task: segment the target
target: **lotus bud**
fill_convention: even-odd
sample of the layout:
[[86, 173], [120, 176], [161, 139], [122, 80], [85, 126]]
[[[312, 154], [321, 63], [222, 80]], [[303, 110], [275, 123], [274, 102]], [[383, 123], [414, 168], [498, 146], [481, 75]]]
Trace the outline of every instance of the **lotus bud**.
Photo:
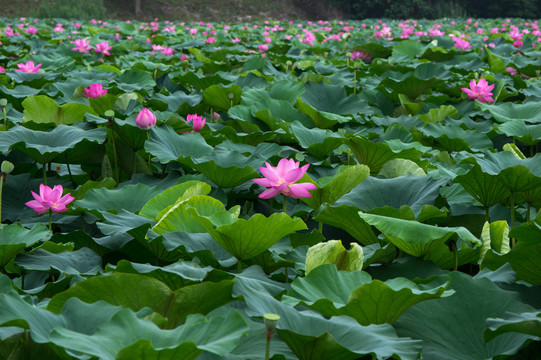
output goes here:
[[14, 168], [14, 164], [8, 161], [3, 161], [1, 164], [1, 173], [6, 174], [8, 174], [12, 172]]
[[140, 129], [144, 130], [148, 130], [156, 125], [156, 117], [149, 109], [145, 108], [143, 108], [139, 113], [136, 118], [136, 124]]
[[7, 105], [7, 99], [3, 98], [1, 99], [0, 100], [0, 106], [2, 109], [6, 107]]

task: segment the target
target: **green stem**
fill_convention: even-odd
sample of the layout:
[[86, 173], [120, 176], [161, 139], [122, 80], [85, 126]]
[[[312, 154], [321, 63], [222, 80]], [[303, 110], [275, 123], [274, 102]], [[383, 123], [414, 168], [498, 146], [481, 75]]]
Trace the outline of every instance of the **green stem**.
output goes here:
[[49, 209], [49, 230], [52, 231], [52, 211], [53, 210]]
[[[514, 191], [511, 191], [511, 205], [510, 203], [511, 209], [510, 207], [511, 212], [510, 216], [511, 230], [514, 228], [515, 218], [515, 206]], [[511, 238], [511, 246], [514, 247], [515, 243], [515, 238]]]
[[287, 214], [287, 210], [286, 212], [287, 206], [287, 198], [284, 194], [283, 208], [283, 212], [286, 214]]
[[67, 155], [65, 155], [66, 162], [67, 166], [67, 168], [72, 185], [73, 188], [77, 187], [76, 186], [76, 185], [73, 179], [72, 173], [70, 167], [70, 165], [67, 158]]
[[265, 360], [269, 360], [270, 352], [270, 347], [271, 335], [270, 337], [268, 333], [269, 332], [267, 329], [266, 340], [266, 345], [265, 356]]
[[485, 221], [490, 223], [489, 207], [487, 205], [485, 212]]
[[241, 274], [242, 270], [242, 264], [240, 259], [236, 259], [238, 260], [237, 265], [237, 273], [240, 274]]
[[[152, 175], [153, 171], [152, 173], [151, 160], [151, 155], [149, 152], [148, 159], [148, 164], [149, 170]], [[149, 135], [150, 130], [147, 130], [147, 140], [150, 140], [150, 133]]]
[[356, 94], [356, 75], [357, 69], [354, 69], [354, 84], [353, 93]]
[[2, 226], [1, 219], [2, 219], [1, 216], [2, 197], [3, 183], [3, 179], [4, 177], [1, 173], [0, 176], [0, 230]]
[[45, 163], [41, 164], [43, 165], [43, 184], [46, 185], [47, 185], [46, 167], [46, 164]]
[[5, 106], [2, 107], [4, 119], [4, 131], [7, 131], [8, 130], [8, 126], [6, 110]]
[[454, 259], [454, 271], [457, 271], [458, 267], [458, 259], [457, 250], [457, 246], [455, 241], [452, 241], [451, 246], [452, 244]]
[[114, 119], [113, 122], [111, 125], [111, 137], [113, 149], [115, 166], [115, 180], [118, 185], [119, 182], [119, 175], [118, 164], [116, 146], [115, 142], [114, 129], [113, 130], [114, 123]]

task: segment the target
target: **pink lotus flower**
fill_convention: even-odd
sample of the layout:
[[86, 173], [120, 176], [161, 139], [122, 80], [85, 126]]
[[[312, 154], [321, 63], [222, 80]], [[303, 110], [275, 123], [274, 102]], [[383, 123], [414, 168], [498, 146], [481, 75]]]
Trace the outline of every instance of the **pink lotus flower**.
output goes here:
[[50, 210], [57, 213], [62, 212], [67, 210], [66, 205], [73, 201], [75, 199], [69, 193], [62, 197], [63, 189], [62, 185], [55, 185], [52, 189], [46, 185], [40, 184], [40, 192], [39, 196], [35, 193], [33, 191], [31, 192], [35, 200], [31, 200], [25, 204], [35, 210], [38, 214], [42, 214]]
[[279, 162], [277, 167], [273, 167], [267, 162], [265, 162], [266, 167], [260, 167], [259, 169], [264, 178], [253, 179], [251, 180], [259, 185], [270, 188], [259, 194], [259, 198], [265, 199], [273, 197], [281, 193], [285, 196], [291, 196], [292, 198], [309, 197], [313, 196], [307, 191], [317, 189], [316, 185], [309, 183], [302, 183], [296, 184], [294, 183], [304, 176], [309, 166], [309, 164], [299, 167], [300, 162], [296, 162], [292, 159], [283, 158]]
[[144, 130], [148, 130], [156, 125], [156, 117], [149, 109], [145, 108], [143, 108], [138, 114], [136, 118], [136, 124], [140, 129]]
[[102, 84], [98, 83], [92, 83], [89, 87], [84, 89], [84, 91], [83, 96], [86, 98], [90, 98], [88, 97], [95, 99], [104, 95], [107, 94], [107, 89], [102, 88]]
[[481, 103], [488, 102], [494, 102], [494, 99], [490, 96], [494, 95], [490, 91], [494, 88], [494, 84], [489, 86], [486, 79], [482, 78], [476, 83], [473, 78], [470, 83], [470, 88], [461, 88], [468, 96], [470, 101], [476, 99]]
[[103, 41], [103, 42], [96, 44], [94, 50], [96, 53], [100, 53], [105, 56], [110, 56], [109, 50], [113, 49], [111, 45], [110, 47], [108, 41]]
[[82, 53], [88, 53], [88, 49], [89, 50], [93, 48], [89, 45], [89, 40], [87, 39], [77, 39], [74, 41], [75, 47], [70, 50], [74, 51], [78, 51]]
[[193, 131], [191, 132], [197, 132], [201, 130], [204, 126], [206, 122], [206, 118], [201, 117], [203, 116], [199, 116], [196, 114], [189, 114], [186, 119], [186, 123], [193, 121], [192, 123], [193, 127]]
[[4, 67], [2, 66], [0, 66], [0, 73], [4, 73], [5, 71]]
[[470, 42], [461, 38], [455, 37], [454, 39], [455, 43], [455, 47], [458, 49], [466, 50], [471, 48]]
[[19, 63], [17, 65], [19, 69], [15, 70], [17, 72], [31, 73], [35, 73], [39, 72], [40, 68], [42, 64], [41, 63], [36, 66], [34, 65], [33, 61], [27, 61], [26, 64]]

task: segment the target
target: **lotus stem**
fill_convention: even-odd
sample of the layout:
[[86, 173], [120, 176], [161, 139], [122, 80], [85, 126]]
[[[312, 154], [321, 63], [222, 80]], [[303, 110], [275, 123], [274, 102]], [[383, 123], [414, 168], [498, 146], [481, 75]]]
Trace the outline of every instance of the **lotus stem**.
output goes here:
[[52, 211], [53, 210], [49, 209], [49, 230], [52, 231]]
[[458, 259], [457, 248], [456, 241], [451, 241], [452, 249], [454, 257], [454, 271], [457, 271], [458, 267]]
[[490, 208], [487, 206], [485, 210], [485, 221], [490, 223], [490, 216], [489, 212]]
[[357, 68], [354, 68], [354, 80], [353, 93], [356, 94], [356, 78]]
[[72, 173], [70, 167], [70, 165], [67, 158], [67, 153], [65, 156], [68, 173], [72, 184], [73, 189], [74, 187], [75, 189], [76, 185], [73, 179]]
[[46, 185], [47, 185], [47, 181], [46, 168], [46, 164], [44, 163], [42, 164], [43, 168], [43, 184]]
[[[510, 210], [511, 212], [510, 217], [511, 229], [515, 228], [514, 227], [515, 219], [515, 204], [514, 191], [511, 191], [511, 202], [510, 206], [511, 206]], [[511, 247], [514, 247], [516, 242], [515, 238], [511, 238]]]
[[[7, 131], [8, 129], [7, 115], [6, 110], [6, 104], [2, 103], [1, 106], [3, 114], [4, 120], [4, 131]], [[1, 99], [4, 100], [6, 99]]]
[[114, 113], [112, 110], [109, 117], [109, 123], [111, 127], [111, 138], [113, 149], [114, 158], [115, 174], [115, 180], [118, 185], [119, 182], [119, 176], [118, 163], [116, 147], [115, 141], [114, 130]]
[[283, 211], [286, 215], [287, 213], [287, 198], [284, 194], [283, 209]]
[[237, 265], [237, 273], [240, 274], [241, 274], [242, 270], [242, 263], [240, 259], [236, 259], [238, 260]]
[[2, 200], [2, 192], [3, 188], [4, 174], [0, 174], [0, 230], [2, 226], [1, 220], [2, 220], [1, 214]]
[[[265, 356], [265, 360], [269, 360], [270, 352], [270, 343], [272, 335], [272, 331], [266, 330], [266, 345]], [[270, 331], [270, 336], [269, 334]]]
[[[148, 164], [149, 170], [151, 174], [153, 173], [151, 165], [151, 155], [149, 152], [148, 159]], [[150, 140], [150, 130], [147, 130], [147, 140]]]

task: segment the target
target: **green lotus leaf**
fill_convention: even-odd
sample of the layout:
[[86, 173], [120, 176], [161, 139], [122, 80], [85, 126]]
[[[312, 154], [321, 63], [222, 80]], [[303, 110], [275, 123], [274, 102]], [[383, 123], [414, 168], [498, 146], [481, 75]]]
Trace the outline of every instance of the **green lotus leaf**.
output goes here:
[[535, 125], [528, 125], [522, 120], [511, 120], [497, 125], [497, 130], [502, 133], [510, 137], [512, 137], [518, 140], [523, 144], [532, 146], [538, 143], [541, 139], [541, 124]]
[[381, 82], [379, 85], [391, 89], [397, 93], [406, 95], [409, 99], [413, 100], [417, 98], [428, 90], [435, 87], [443, 81], [437, 78], [425, 79], [421, 79], [412, 73], [407, 74], [395, 73], [389, 73]]
[[541, 253], [541, 244], [538, 239], [541, 234], [541, 227], [537, 221], [530, 221], [512, 229], [509, 234], [510, 237], [516, 237], [517, 241], [515, 246], [513, 246], [509, 252], [503, 255], [497, 254], [492, 251], [488, 251], [483, 259], [482, 266], [492, 270], [494, 270], [508, 263], [509, 263], [515, 272], [518, 280], [523, 280], [535, 285], [541, 285], [541, 265], [537, 260]]
[[490, 223], [486, 222], [484, 226], [481, 236], [483, 242], [482, 247], [480, 251], [480, 259], [482, 260], [484, 256], [489, 249], [493, 249], [497, 252], [501, 254], [505, 254], [510, 251], [509, 238], [509, 227], [506, 221], [502, 220]]
[[[101, 300], [113, 305], [120, 305], [138, 311], [147, 307], [167, 318], [165, 328], [174, 328], [184, 323], [188, 314], [197, 313], [205, 314], [218, 307], [232, 300], [231, 295], [234, 281], [226, 280], [217, 283], [207, 282], [186, 286], [175, 291], [171, 291], [167, 285], [154, 278], [138, 274], [115, 273], [107, 276], [92, 277], [75, 284], [65, 291], [54, 296], [46, 308], [53, 313], [59, 313], [67, 300], [71, 298], [76, 297], [87, 303], [93, 303]], [[203, 297], [207, 300], [202, 302]]]
[[349, 250], [345, 249], [340, 240], [329, 240], [329, 241], [317, 244], [310, 247], [306, 253], [305, 268], [305, 272], [307, 275], [314, 269], [323, 264], [333, 264], [340, 270], [345, 270], [350, 271], [361, 270], [363, 266], [363, 251], [362, 247], [355, 243], [350, 243], [351, 249]]
[[228, 87], [225, 87], [217, 85], [212, 85], [203, 90], [203, 102], [214, 109], [216, 111], [226, 111], [235, 105], [239, 103], [241, 98], [242, 90], [238, 85], [233, 84]]
[[454, 178], [453, 182], [462, 185], [465, 190], [484, 206], [487, 208], [501, 202], [508, 197], [509, 197], [510, 193], [508, 189], [502, 181], [496, 176], [484, 172], [480, 166], [477, 165], [472, 168], [466, 174], [460, 175]]
[[420, 154], [417, 150], [412, 148], [394, 152], [388, 144], [372, 142], [359, 136], [356, 136], [351, 138], [346, 139], [345, 142], [351, 149], [358, 163], [367, 165], [370, 169], [372, 173], [377, 173], [380, 171], [384, 164], [393, 159], [397, 158], [401, 158], [415, 161], [420, 159]]
[[438, 197], [440, 188], [448, 182], [444, 179], [434, 180], [426, 176], [421, 176], [409, 175], [388, 179], [381, 179], [372, 177], [368, 177], [349, 192], [336, 201], [334, 205], [338, 206], [343, 205], [353, 206], [364, 211], [371, 211], [378, 208], [382, 208], [387, 206], [398, 209], [405, 205], [410, 207], [417, 217], [424, 205], [434, 205], [435, 199]]
[[86, 113], [97, 115], [95, 111], [86, 105], [78, 103], [66, 103], [59, 106], [55, 100], [43, 95], [38, 95], [36, 96], [30, 96], [25, 99], [22, 104], [24, 108], [24, 113], [23, 122], [27, 122], [31, 121], [35, 123], [46, 124], [52, 123], [58, 125], [62, 124], [69, 125], [83, 119]]
[[440, 124], [436, 125], [429, 123], [422, 128], [418, 130], [428, 138], [438, 140], [436, 141], [440, 144], [434, 148], [441, 148], [449, 152], [468, 151], [485, 151], [493, 147], [491, 140], [486, 135], [474, 130], [463, 130], [460, 126], [449, 124], [444, 126]]
[[117, 189], [111, 189], [104, 188], [92, 189], [86, 192], [83, 199], [75, 201], [72, 206], [82, 208], [86, 210], [100, 212], [110, 211], [116, 213], [123, 209], [132, 212], [138, 211], [152, 198], [163, 191], [157, 187], [150, 187], [141, 183], [134, 185], [126, 185]]
[[[517, 159], [511, 152], [505, 151], [497, 153], [488, 153], [482, 156], [469, 158], [462, 162], [472, 162], [479, 165], [481, 171], [486, 174], [496, 176], [500, 183], [502, 183], [511, 191], [526, 191], [535, 189], [541, 185], [541, 154], [537, 154], [534, 157], [526, 159]], [[464, 180], [461, 184], [468, 190]]]
[[488, 342], [502, 334], [505, 334], [510, 332], [514, 332], [526, 334], [538, 337], [541, 337], [541, 313], [535, 310], [534, 312], [514, 313], [509, 312], [505, 313], [504, 318], [488, 318], [486, 322], [488, 329], [485, 330], [484, 335], [484, 340]]
[[119, 261], [114, 269], [115, 272], [123, 273], [140, 274], [154, 278], [164, 283], [173, 291], [192, 284], [201, 282], [214, 270], [211, 266], [202, 267], [193, 262], [179, 261], [163, 267], [155, 266], [148, 264], [141, 264], [123, 260]]
[[277, 332], [299, 359], [306, 360], [315, 358], [326, 360], [338, 359], [345, 360], [354, 360], [362, 356], [370, 354], [377, 358], [397, 357], [404, 360], [415, 360], [421, 349], [421, 343], [416, 340], [397, 337], [393, 328], [390, 324], [361, 326], [352, 318], [345, 316], [339, 316], [327, 319], [312, 312], [296, 310], [291, 306], [280, 302], [264, 291], [252, 287], [239, 277], [235, 283], [233, 296], [243, 296], [246, 302], [248, 315], [255, 316], [261, 316], [266, 313], [273, 313], [281, 316], [277, 328]]
[[201, 224], [221, 246], [238, 259], [246, 260], [253, 257], [268, 249], [282, 238], [287, 235], [300, 230], [307, 229], [306, 224], [299, 218], [292, 218], [284, 213], [274, 213], [269, 218], [261, 214], [256, 214], [249, 219], [238, 219], [231, 223], [215, 227], [207, 218], [198, 217], [198, 220]]
[[484, 111], [488, 111], [498, 122], [503, 123], [510, 121], [522, 120], [527, 123], [541, 123], [541, 113], [538, 111], [539, 107], [539, 101], [530, 101], [522, 104], [507, 102], [496, 104], [482, 103], [476, 102], [476, 107]]
[[282, 301], [291, 305], [302, 304], [320, 312], [326, 316], [337, 316], [346, 315], [352, 317], [361, 325], [393, 323], [410, 307], [422, 301], [449, 296], [454, 292], [445, 290], [449, 284], [437, 285], [432, 284], [420, 286], [405, 278], [395, 278], [384, 282], [377, 280], [372, 280], [369, 275], [363, 272], [356, 272], [349, 276], [347, 272], [339, 271], [332, 265], [325, 265], [317, 268], [304, 278], [298, 278], [293, 281], [287, 297], [283, 297]]
[[130, 69], [123, 72], [117, 80], [118, 88], [122, 90], [127, 93], [140, 90], [153, 88], [156, 84], [152, 77], [150, 73], [147, 72], [140, 69]]
[[318, 209], [322, 204], [326, 203], [330, 205], [334, 204], [336, 201], [356, 187], [369, 176], [369, 168], [364, 165], [356, 165], [352, 166], [345, 166], [341, 168], [339, 173], [323, 185], [318, 186], [315, 190], [311, 191], [312, 197], [301, 199], [313, 209]]
[[204, 225], [197, 221], [198, 218], [205, 218], [211, 225], [215, 223], [233, 223], [238, 216], [238, 207], [234, 207], [228, 211], [225, 208], [224, 204], [218, 200], [209, 196], [201, 195], [193, 195], [186, 200], [176, 203], [172, 206], [167, 208], [157, 216], [158, 222], [152, 230], [159, 234], [170, 232], [184, 231], [190, 233], [202, 233], [207, 231]]
[[10, 225], [2, 225], [0, 231], [0, 268], [4, 268], [18, 253], [40, 241], [45, 241], [51, 236], [51, 232], [43, 223], [37, 223], [29, 230], [14, 224]]
[[154, 95], [151, 101], [158, 100], [167, 104], [167, 111], [172, 112], [176, 112], [182, 105], [186, 104], [192, 107], [196, 106], [200, 103], [203, 98], [201, 94], [187, 94], [182, 91], [177, 91], [169, 95], [158, 94], [154, 94]]
[[419, 114], [418, 117], [423, 120], [426, 126], [431, 123], [434, 124], [438, 124], [448, 117], [453, 118], [458, 114], [458, 110], [454, 107], [450, 105], [443, 105], [437, 108], [430, 109], [428, 113], [424, 114]]
[[353, 206], [345, 205], [338, 205], [332, 206], [328, 204], [324, 204], [323, 208], [319, 209], [314, 219], [318, 221], [344, 230], [363, 245], [374, 244], [380, 242], [370, 227], [359, 215], [358, 208]]
[[297, 139], [300, 145], [316, 158], [326, 158], [331, 152], [342, 144], [342, 137], [338, 134], [334, 132], [317, 128], [309, 129], [303, 126], [298, 120], [290, 124], [290, 130]]
[[412, 337], [423, 341], [423, 347], [422, 354], [423, 358], [440, 358], [462, 360], [476, 359], [483, 358], [487, 359], [502, 355], [515, 353], [531, 337], [521, 334], [506, 334], [486, 343], [483, 339], [483, 333], [486, 327], [485, 323], [487, 318], [502, 317], [506, 311], [513, 312], [533, 311], [531, 307], [521, 302], [518, 294], [502, 290], [491, 281], [485, 278], [476, 279], [459, 272], [453, 272], [440, 278], [445, 281], [450, 281], [449, 289], [456, 291], [452, 296], [441, 299], [422, 302], [413, 306], [402, 315], [394, 325], [399, 335]]
[[58, 253], [51, 253], [42, 249], [38, 249], [30, 254], [19, 254], [15, 260], [15, 264], [22, 267], [27, 270], [31, 270], [48, 272], [52, 269], [58, 270], [62, 273], [66, 273], [74, 275], [81, 274], [94, 274], [101, 269], [102, 258], [89, 248], [82, 248], [76, 251], [65, 251]]
[[[474, 236], [470, 231], [463, 227], [440, 227], [423, 224], [418, 222], [399, 219], [359, 212], [359, 216], [370, 225], [374, 226], [386, 236], [386, 238], [398, 248], [411, 255], [419, 257], [426, 256], [434, 249], [443, 244], [448, 240], [456, 236], [468, 244], [476, 244], [480, 245], [481, 241]], [[423, 237], [418, 235], [423, 233]]]
[[424, 50], [424, 46], [420, 42], [413, 40], [403, 40], [394, 46], [392, 52], [392, 57], [399, 60], [403, 58], [404, 60], [409, 61], [413, 60], [416, 57], [422, 54]]
[[192, 157], [196, 158], [208, 155], [213, 151], [213, 148], [205, 142], [204, 138], [198, 133], [188, 133], [180, 135], [175, 132], [171, 127], [167, 126], [154, 127], [150, 133], [150, 139], [145, 142], [145, 150], [157, 158], [160, 163], [165, 164], [176, 160], [180, 157]]
[[193, 195], [206, 195], [211, 191], [211, 187], [205, 183], [197, 181], [186, 181], [188, 182], [178, 184], [169, 188], [150, 199], [142, 208], [139, 212], [140, 216], [155, 220], [160, 212], [170, 206], [188, 199]]
[[84, 147], [85, 143], [92, 142], [101, 144], [105, 141], [106, 133], [106, 128], [84, 130], [75, 126], [60, 125], [48, 132], [42, 131], [34, 131], [21, 126], [10, 129], [10, 131], [0, 133], [0, 151], [7, 153], [12, 149], [16, 149], [25, 153], [38, 163], [44, 164], [50, 162], [60, 154], [67, 152], [74, 153], [81, 150], [80, 147]]
[[406, 176], [410, 174], [418, 176], [424, 176], [426, 175], [425, 171], [414, 162], [406, 159], [396, 158], [385, 163], [382, 167], [379, 173], [380, 176], [383, 176], [388, 179]]
[[324, 82], [317, 83], [309, 82], [305, 84], [306, 92], [297, 99], [297, 107], [303, 112], [310, 116], [318, 128], [328, 128], [338, 122], [342, 123], [350, 121], [350, 118], [342, 115], [356, 115], [368, 106], [367, 102], [356, 95], [347, 96], [343, 87], [339, 86], [325, 84]]

